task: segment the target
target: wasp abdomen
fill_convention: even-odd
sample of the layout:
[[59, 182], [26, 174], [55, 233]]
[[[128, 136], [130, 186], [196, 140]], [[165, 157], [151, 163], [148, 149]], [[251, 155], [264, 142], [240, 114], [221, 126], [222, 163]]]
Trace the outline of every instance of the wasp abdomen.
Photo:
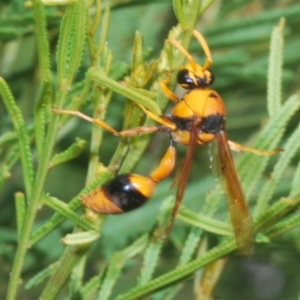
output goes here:
[[146, 202], [149, 197], [151, 197], [157, 183], [151, 177], [145, 177], [134, 174], [120, 174], [89, 194], [83, 196], [81, 200], [85, 206], [100, 213], [111, 214], [126, 212], [137, 208]]

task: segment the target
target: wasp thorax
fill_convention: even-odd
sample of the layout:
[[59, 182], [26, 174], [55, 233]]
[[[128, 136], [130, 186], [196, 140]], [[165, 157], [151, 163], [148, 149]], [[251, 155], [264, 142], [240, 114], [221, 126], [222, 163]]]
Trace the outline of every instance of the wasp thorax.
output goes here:
[[177, 75], [177, 82], [185, 89], [191, 90], [197, 88], [205, 88], [212, 84], [214, 80], [214, 75], [212, 71], [210, 70], [199, 71], [195, 72], [191, 70], [185, 68], [181, 70], [180, 70]]

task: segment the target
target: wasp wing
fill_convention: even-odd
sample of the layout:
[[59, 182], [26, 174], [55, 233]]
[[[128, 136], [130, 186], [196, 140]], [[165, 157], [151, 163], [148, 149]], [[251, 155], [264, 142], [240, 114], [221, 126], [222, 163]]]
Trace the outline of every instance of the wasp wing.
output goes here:
[[198, 131], [198, 124], [200, 121], [199, 119], [195, 119], [191, 126], [190, 133], [190, 138], [188, 148], [184, 159], [180, 169], [178, 173], [176, 174], [175, 181], [173, 181], [172, 186], [176, 184], [177, 186], [176, 198], [176, 202], [173, 209], [170, 222], [167, 228], [167, 233], [169, 233], [172, 228], [175, 219], [182, 201], [186, 187], [194, 155], [197, 143]]
[[241, 253], [246, 254], [251, 254], [253, 244], [254, 230], [252, 219], [241, 185], [233, 160], [230, 148], [229, 148], [227, 135], [225, 131], [222, 130], [216, 134], [216, 138], [218, 146], [218, 153], [217, 157], [218, 161], [218, 165], [222, 180], [222, 183], [227, 195], [229, 210], [232, 224], [237, 244], [237, 246]]

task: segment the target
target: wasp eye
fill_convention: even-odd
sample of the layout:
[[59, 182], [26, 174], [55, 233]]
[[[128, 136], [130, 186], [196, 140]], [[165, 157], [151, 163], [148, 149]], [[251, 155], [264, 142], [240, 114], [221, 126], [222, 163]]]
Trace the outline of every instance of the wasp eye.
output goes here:
[[190, 71], [187, 69], [183, 69], [179, 71], [177, 75], [177, 80], [178, 84], [180, 84], [183, 88], [191, 90], [197, 87], [197, 83], [195, 83], [193, 79], [190, 75]]

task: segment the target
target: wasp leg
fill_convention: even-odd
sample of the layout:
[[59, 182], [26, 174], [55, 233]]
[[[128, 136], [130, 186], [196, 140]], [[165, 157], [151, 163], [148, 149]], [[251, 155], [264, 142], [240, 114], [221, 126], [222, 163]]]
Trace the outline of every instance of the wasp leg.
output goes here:
[[250, 152], [260, 156], [270, 156], [283, 151], [283, 149], [276, 149], [272, 151], [263, 151], [256, 149], [250, 148], [228, 140], [228, 144], [231, 149], [237, 152], [241, 152], [245, 151], [246, 152]]
[[[143, 126], [129, 129], [122, 131], [117, 131], [105, 122], [103, 120], [97, 119], [92, 118], [78, 111], [53, 109], [53, 113], [54, 112], [58, 114], [72, 115], [77, 116], [81, 118], [98, 126], [100, 126], [110, 132], [116, 136], [124, 137], [128, 137], [133, 136], [139, 134], [146, 134], [161, 131], [161, 127], [157, 126]], [[176, 125], [172, 123], [167, 121], [144, 108], [143, 106], [139, 105], [140, 107], [145, 113], [148, 116], [152, 119], [171, 130], [175, 130], [176, 129]]]
[[160, 87], [165, 96], [169, 99], [176, 102], [180, 102], [180, 100], [173, 91], [171, 91], [167, 85], [168, 85], [169, 81], [168, 79], [165, 79], [160, 82]]
[[160, 163], [158, 167], [151, 173], [149, 177], [146, 177], [135, 174], [120, 174], [103, 185], [90, 193], [81, 197], [84, 206], [99, 213], [108, 214], [114, 214], [126, 212], [137, 208], [146, 202], [152, 195], [158, 182], [170, 175], [174, 168], [176, 159], [176, 153], [175, 142], [171, 139], [170, 145]]
[[155, 115], [154, 113], [148, 110], [144, 107], [142, 105], [138, 104], [138, 105], [148, 117], [160, 124], [172, 131], [178, 130], [177, 129], [177, 125], [163, 117]]

